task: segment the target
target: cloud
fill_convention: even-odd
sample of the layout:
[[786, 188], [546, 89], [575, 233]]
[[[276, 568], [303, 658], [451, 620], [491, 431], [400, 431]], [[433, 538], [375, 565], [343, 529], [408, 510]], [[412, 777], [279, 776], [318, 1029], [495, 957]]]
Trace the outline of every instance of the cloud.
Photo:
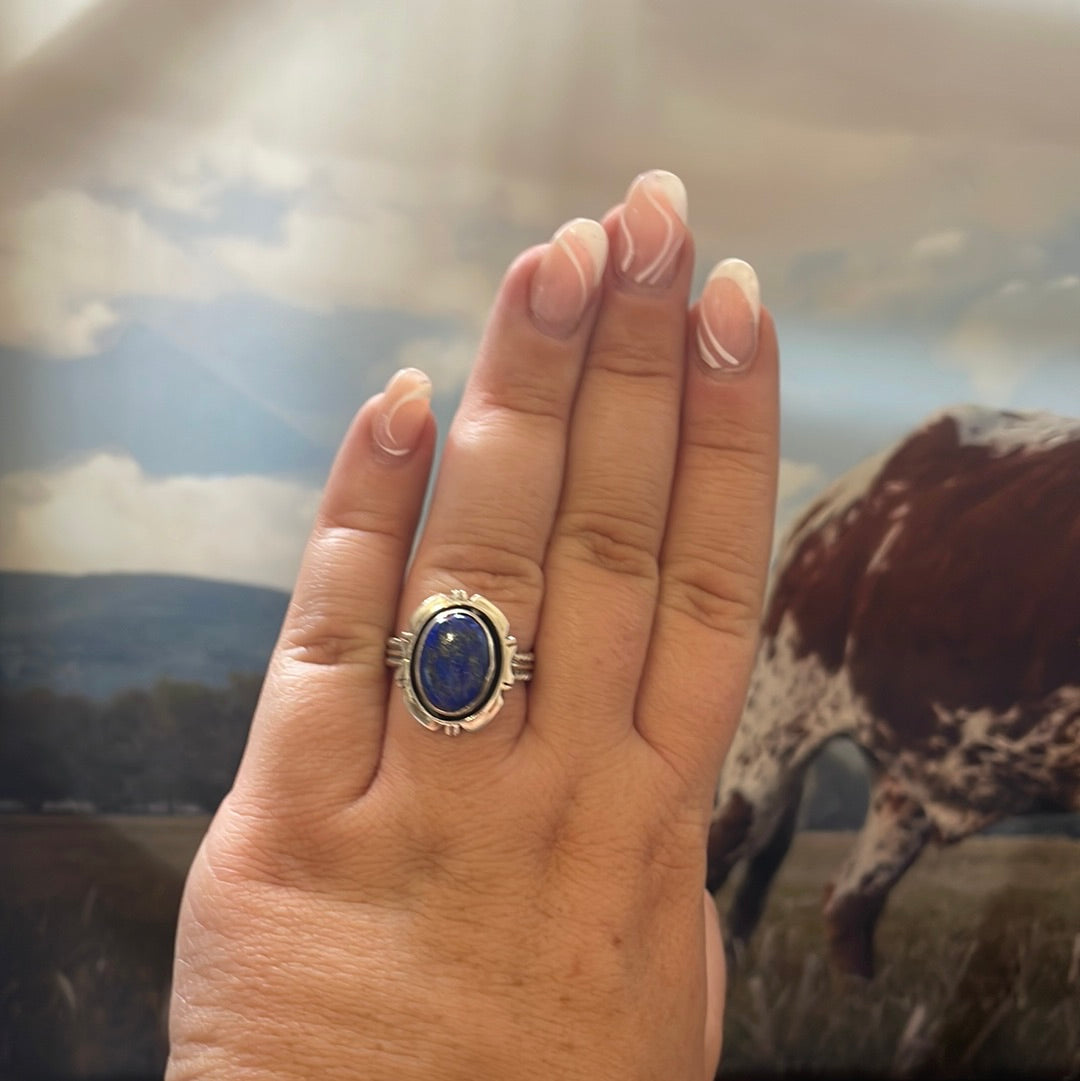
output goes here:
[[998, 292], [998, 297], [1009, 297], [1026, 291], [1029, 287], [1028, 282], [1018, 279], [1011, 279], [1001, 286]]
[[[743, 9], [735, 19], [722, 5], [692, 4], [665, 11], [652, 28], [655, 40], [679, 62], [670, 64], [674, 77], [696, 81], [709, 72], [722, 72], [725, 95], [738, 109], [788, 114], [818, 128], [842, 126], [855, 130], [886, 129], [933, 137], [1072, 144], [1077, 130], [1075, 95], [1077, 72], [1070, 60], [1080, 43], [1080, 20], [1075, 2], [999, 3], [993, 11], [987, 3], [823, 0], [809, 6], [801, 0], [780, 0]], [[1033, 81], [1031, 71], [1038, 70], [1044, 77]]]
[[151, 206], [198, 219], [207, 219], [219, 212], [223, 197], [239, 188], [261, 192], [295, 194], [303, 190], [310, 180], [310, 165], [278, 148], [260, 141], [242, 124], [227, 124], [199, 132], [197, 140], [175, 130], [150, 136], [152, 142], [165, 141], [166, 145], [153, 158], [143, 157], [132, 160], [123, 155], [103, 163], [95, 178], [100, 185], [132, 192]]
[[417, 164], [398, 159], [336, 154], [311, 157], [307, 164], [312, 179], [283, 220], [276, 239], [227, 236], [206, 240], [202, 250], [245, 287], [308, 310], [325, 312], [337, 307], [387, 308], [422, 315], [453, 316], [476, 328], [485, 315], [504, 268], [524, 243], [542, 241], [558, 222], [550, 189], [532, 178], [522, 179], [479, 165], [458, 166], [449, 178], [427, 161]]
[[805, 255], [786, 280], [786, 303], [805, 320], [840, 322], [874, 337], [920, 341], [927, 356], [965, 374], [972, 396], [989, 405], [1008, 405], [1031, 374], [1046, 362], [1075, 355], [1080, 339], [1080, 306], [1075, 303], [1078, 275], [1060, 272], [1080, 261], [1080, 240], [1073, 229], [1059, 227], [1035, 238], [1020, 238], [986, 224], [938, 231], [890, 246], [868, 236], [859, 246], [840, 254], [826, 250]]
[[[1074, 329], [1045, 305], [1028, 319], [1001, 318], [983, 298], [1013, 301], [1023, 292], [1072, 297], [1080, 253], [1078, 121], [1080, 20], [1062, 4], [979, 10], [971, 4], [783, 0], [730, 13], [702, 2], [661, 11], [646, 0], [555, 1], [541, 8], [502, 0], [413, 0], [405, 6], [334, 5], [315, 20], [304, 6], [271, 0], [111, 0], [78, 13], [74, 0], [60, 0], [69, 24], [43, 16], [20, 39], [21, 61], [0, 74], [0, 144], [20, 147], [0, 161], [0, 200], [8, 209], [0, 245], [0, 340], [68, 357], [93, 352], [120, 330], [138, 295], [208, 298], [232, 290], [262, 295], [320, 317], [348, 308], [438, 315], [460, 325], [411, 348], [437, 378], [460, 379], [472, 356], [464, 341], [477, 330], [507, 260], [571, 215], [604, 213], [640, 167], [672, 166], [686, 177], [702, 273], [713, 259], [739, 253], [758, 264], [767, 300], [782, 318], [908, 337], [940, 351], [984, 393], [1001, 397], [1020, 368], [1057, 349]], [[284, 192], [259, 236], [238, 226], [237, 192]], [[198, 236], [162, 226], [147, 206], [201, 225]], [[107, 205], [86, 192], [131, 195], [135, 210]]]
[[937, 260], [947, 258], [961, 252], [966, 245], [968, 240], [967, 232], [960, 229], [950, 229], [944, 231], [923, 236], [912, 245], [911, 252], [912, 257], [918, 260]]
[[450, 314], [476, 321], [485, 311], [494, 289], [493, 275], [483, 267], [461, 261], [453, 250], [450, 234], [444, 229], [424, 233], [410, 214], [370, 206], [362, 216], [355, 218], [300, 209], [291, 210], [284, 224], [284, 243], [268, 243], [255, 239], [238, 237], [207, 241], [205, 250], [247, 288], [294, 305], [325, 312], [338, 307], [383, 307], [425, 314]]
[[275, 66], [266, 62], [266, 31], [280, 21], [274, 17], [288, 6], [277, 0], [173, 0], [147, 5], [141, 0], [99, 0], [76, 12], [69, 0], [60, 0], [66, 11], [63, 25], [34, 18], [27, 41], [37, 36], [37, 48], [0, 72], [0, 145], [20, 150], [0, 156], [0, 207], [8, 207], [54, 188], [82, 187], [100, 178], [111, 163], [124, 161], [138, 170], [154, 169], [172, 151], [204, 132], [244, 114], [251, 94], [275, 76]]
[[[100, 453], [58, 470], [13, 472], [0, 477], [0, 511], [6, 526], [0, 537], [0, 569], [60, 573], [169, 573], [230, 580], [291, 590], [320, 496], [319, 489], [284, 478], [252, 475], [149, 477], [127, 454]], [[827, 479], [824, 469], [813, 463], [783, 459], [780, 465], [777, 535]]]
[[0, 8], [0, 69], [11, 66], [26, 57], [66, 26], [84, 9], [97, 0], [51, 0], [46, 5], [36, 0], [6, 0]]
[[141, 573], [154, 572], [199, 576], [291, 589], [319, 497], [319, 490], [284, 479], [262, 476], [150, 478], [127, 456], [102, 452], [64, 469], [50, 472], [19, 472], [0, 477], [0, 513], [6, 524], [0, 535], [0, 567], [9, 570], [66, 573], [121, 572]]
[[[703, 264], [734, 253], [758, 263], [773, 308], [849, 318], [945, 321], [966, 298], [1030, 269], [1017, 249], [1032, 233], [1052, 231], [1077, 210], [1080, 71], [1070, 61], [1080, 43], [1080, 21], [1064, 8], [975, 10], [971, 5], [823, 0], [819, 6], [784, 0], [766, 10], [744, 5], [736, 19], [704, 3], [662, 13], [643, 0], [556, 1], [541, 8], [498, 0], [467, 0], [464, 9], [421, 0], [394, 10], [341, 4], [313, 20], [304, 8], [273, 0], [190, 0], [152, 5], [123, 0], [90, 8], [6, 77], [0, 103], [0, 142], [22, 148], [0, 161], [0, 198], [96, 184], [136, 193], [150, 205], [208, 222], [237, 185], [296, 195], [277, 241], [231, 235], [227, 220], [193, 257], [247, 289], [316, 311], [359, 305], [448, 314], [476, 323], [486, 309], [501, 270], [523, 242], [543, 240], [565, 217], [604, 213], [638, 169], [654, 164], [676, 167], [691, 184], [691, 215]], [[95, 340], [88, 312], [56, 335], [70, 353]], [[795, 272], [809, 250], [840, 253], [830, 272], [807, 279]], [[67, 305], [53, 305], [31, 322], [51, 328], [73, 317]], [[933, 80], [912, 77], [911, 55], [936, 72]]]
[[[13, 472], [0, 477], [0, 512], [6, 527], [0, 534], [0, 568], [15, 571], [76, 574], [91, 573], [166, 573], [228, 580], [291, 590], [320, 496], [319, 489], [284, 478], [254, 475], [149, 477], [130, 456], [102, 452], [59, 470]], [[781, 461], [776, 538], [811, 495], [825, 483], [825, 473], [816, 463]]]
[[79, 191], [57, 191], [0, 218], [0, 343], [28, 348], [67, 358], [86, 355], [99, 350], [104, 336], [120, 319], [111, 301], [132, 294], [183, 297], [209, 297], [220, 285], [207, 267], [198, 265], [181, 249], [150, 228], [138, 214], [106, 205]]
[[425, 372], [431, 379], [436, 392], [458, 395], [473, 365], [476, 355], [477, 343], [470, 339], [433, 338], [413, 339], [401, 348], [397, 356], [397, 367], [415, 367]]
[[807, 503], [823, 488], [829, 477], [819, 464], [782, 458], [779, 464], [777, 503], [773, 537], [773, 556], [777, 554], [788, 527], [802, 512]]
[[816, 463], [795, 461], [788, 459], [781, 459], [779, 469], [777, 501], [783, 503], [806, 492], [807, 488], [820, 488], [827, 478], [823, 469]]
[[[1, 168], [31, 178], [30, 191], [122, 170], [176, 172], [194, 182], [198, 172], [170, 164], [179, 147], [196, 150], [205, 132], [243, 129], [246, 140], [294, 161], [373, 160], [434, 175], [450, 198], [468, 171], [502, 177], [541, 193], [527, 215], [601, 213], [635, 172], [652, 164], [674, 166], [691, 180], [693, 215], [707, 249], [728, 243], [766, 254], [875, 236], [919, 235], [936, 222], [979, 220], [989, 206], [1008, 229], [1050, 224], [1074, 201], [1080, 169], [1076, 154], [1080, 21], [1069, 11], [1019, 7], [987, 14], [969, 4], [780, 0], [771, 6], [743, 6], [735, 18], [721, 5], [696, 3], [662, 11], [646, 0], [557, 0], [539, 7], [505, 0], [470, 0], [451, 6], [428, 0], [398, 6], [334, 5], [314, 20], [305, 7], [269, 0], [184, 0], [147, 5], [130, 1], [93, 10], [11, 87], [8, 123], [35, 134], [24, 155], [8, 156]], [[199, 196], [172, 181], [159, 194], [170, 205]], [[912, 56], [935, 77], [916, 77]]]
[[977, 324], [960, 326], [947, 340], [945, 350], [946, 361], [962, 370], [968, 377], [975, 396], [980, 403], [997, 406], [1007, 405], [1020, 385], [1035, 366], [1034, 359], [1016, 353], [995, 328]]
[[1080, 306], [1076, 302], [1075, 290], [1080, 284], [1072, 285], [1068, 275], [1032, 284], [1020, 281], [1010, 281], [987, 296], [979, 297], [965, 310], [944, 339], [943, 354], [945, 361], [961, 369], [967, 374], [980, 401], [992, 405], [1007, 405], [1023, 382], [1039, 368], [1049, 362], [1076, 359], [1080, 340]]

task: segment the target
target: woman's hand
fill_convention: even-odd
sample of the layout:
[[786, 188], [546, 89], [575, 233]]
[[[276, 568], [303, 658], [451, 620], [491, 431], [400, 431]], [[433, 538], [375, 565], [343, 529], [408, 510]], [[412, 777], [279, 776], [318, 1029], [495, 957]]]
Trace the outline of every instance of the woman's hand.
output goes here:
[[[505, 278], [446, 447], [426, 525], [407, 569], [436, 441], [424, 375], [407, 369], [359, 411], [333, 467], [238, 774], [193, 864], [179, 922], [168, 1078], [470, 1079], [693, 1079], [712, 1077], [719, 1054], [724, 968], [715, 913], [704, 890], [706, 836], [716, 777], [741, 709], [753, 652], [771, 538], [777, 459], [777, 346], [771, 319], [758, 308], [756, 278], [744, 262], [721, 263], [688, 313], [693, 256], [683, 186], [669, 173], [641, 175], [602, 225], [580, 219], [516, 260]], [[498, 715], [484, 729], [449, 739], [412, 719], [385, 663], [386, 644], [425, 597], [458, 588], [485, 595], [505, 613], [522, 650], [536, 650], [534, 680], [511, 688]]]

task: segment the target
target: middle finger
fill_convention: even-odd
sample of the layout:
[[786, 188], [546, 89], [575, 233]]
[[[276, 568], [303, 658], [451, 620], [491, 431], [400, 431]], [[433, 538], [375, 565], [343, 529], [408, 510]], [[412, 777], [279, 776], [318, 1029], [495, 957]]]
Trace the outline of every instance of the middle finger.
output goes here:
[[612, 255], [606, 290], [574, 410], [563, 495], [545, 567], [548, 581], [537, 644], [538, 670], [529, 725], [564, 746], [606, 745], [632, 727], [635, 700], [655, 611], [658, 585], [658, 557], [662, 545], [676, 455], [685, 352], [684, 342], [693, 254], [686, 222], [686, 193], [680, 179], [660, 171], [640, 175], [612, 219]]

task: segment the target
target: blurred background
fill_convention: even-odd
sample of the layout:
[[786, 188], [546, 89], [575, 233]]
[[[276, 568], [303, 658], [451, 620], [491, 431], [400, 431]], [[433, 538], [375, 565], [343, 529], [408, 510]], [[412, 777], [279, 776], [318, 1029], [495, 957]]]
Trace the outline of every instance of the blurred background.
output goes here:
[[[0, 705], [0, 864], [15, 870], [0, 889], [0, 1076], [153, 1076], [160, 1070], [172, 920], [187, 862], [232, 773], [327, 467], [352, 413], [401, 366], [418, 365], [432, 376], [440, 431], [448, 426], [493, 292], [508, 261], [576, 215], [602, 216], [643, 168], [670, 168], [686, 180], [699, 255], [698, 286], [714, 260], [735, 255], [753, 262], [782, 335], [784, 412], [779, 526], [838, 475], [952, 402], [1080, 414], [1080, 8], [1079, 0], [777, 0], [763, 3], [485, 0], [373, 2], [254, 0], [4, 0], [0, 5]], [[829, 870], [824, 857], [803, 860], [806, 881], [764, 943], [757, 978], [734, 989], [726, 1069], [763, 1072], [840, 1066], [887, 1074], [911, 1067], [913, 1010], [942, 1011], [957, 991], [943, 971], [933, 993], [911, 989], [909, 975], [869, 997], [814, 969], [820, 890]], [[1080, 979], [1069, 966], [1080, 877], [1080, 844], [1048, 855], [1026, 849], [987, 873], [984, 892], [948, 910], [974, 935], [980, 909], [1018, 877], [1057, 893], [1047, 909], [1029, 898], [1005, 966], [1035, 973], [1022, 1006], [979, 1005], [942, 1070], [992, 1070], [1003, 1063], [995, 1038], [1018, 1050], [1014, 1069], [1080, 1074]], [[866, 787], [857, 758], [834, 752], [803, 821], [818, 828], [857, 829]], [[831, 998], [844, 1025], [826, 1038], [811, 1014], [777, 1015], [784, 987], [799, 981]], [[911, 935], [930, 917], [913, 901]]]

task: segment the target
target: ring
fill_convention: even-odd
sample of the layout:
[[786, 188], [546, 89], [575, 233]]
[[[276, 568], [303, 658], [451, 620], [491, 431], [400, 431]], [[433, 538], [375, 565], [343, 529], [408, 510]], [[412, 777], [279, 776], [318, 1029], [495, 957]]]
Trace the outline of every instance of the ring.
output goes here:
[[535, 655], [518, 651], [517, 641], [509, 632], [509, 622], [497, 606], [479, 594], [468, 595], [465, 590], [453, 590], [448, 594], [435, 594], [425, 599], [411, 615], [409, 629], [387, 639], [386, 664], [396, 669], [395, 680], [402, 689], [405, 704], [412, 716], [424, 727], [454, 735], [482, 728], [497, 714], [503, 703], [503, 692], [517, 683], [532, 679]]

